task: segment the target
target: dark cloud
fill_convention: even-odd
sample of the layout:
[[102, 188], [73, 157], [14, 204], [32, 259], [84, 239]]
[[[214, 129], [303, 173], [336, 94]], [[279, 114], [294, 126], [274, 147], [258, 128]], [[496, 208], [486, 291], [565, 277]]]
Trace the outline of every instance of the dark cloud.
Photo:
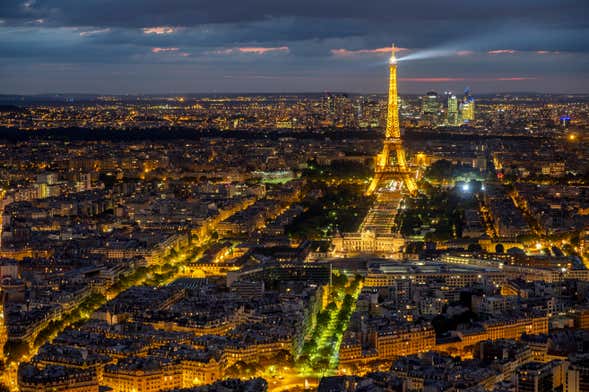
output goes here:
[[293, 17], [329, 19], [355, 19], [382, 23], [405, 22], [423, 24], [449, 20], [482, 22], [512, 20], [553, 25], [588, 24], [585, 18], [586, 0], [495, 0], [491, 1], [469, 0], [440, 1], [435, 0], [394, 1], [372, 0], [360, 2], [353, 0], [310, 0], [288, 1], [262, 0], [239, 1], [179, 0], [26, 0], [4, 0], [0, 8], [0, 14], [11, 19], [31, 19], [44, 18], [58, 25], [81, 26], [91, 26], [96, 25], [116, 27], [167, 25], [195, 26], [213, 23], [238, 23], [264, 20], [272, 18]]

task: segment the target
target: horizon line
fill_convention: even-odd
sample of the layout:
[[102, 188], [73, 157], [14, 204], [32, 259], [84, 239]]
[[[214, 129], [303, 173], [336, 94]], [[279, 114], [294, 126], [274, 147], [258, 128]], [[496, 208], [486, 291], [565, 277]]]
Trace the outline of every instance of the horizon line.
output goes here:
[[[13, 96], [20, 97], [69, 96], [114, 96], [118, 97], [133, 96], [176, 96], [207, 95], [286, 95], [337, 94], [360, 95], [386, 95], [387, 91], [379, 92], [363, 92], [336, 90], [325, 90], [321, 91], [304, 91], [300, 92], [294, 91], [285, 91], [281, 92], [263, 91], [248, 92], [242, 91], [229, 91], [217, 92], [213, 91], [203, 92], [161, 92], [139, 93], [135, 92], [123, 93], [105, 93], [83, 92], [55, 92], [33, 93], [0, 93], [0, 97], [9, 97]], [[589, 95], [589, 91], [585, 92], [552, 92], [530, 91], [481, 91], [479, 95], [498, 94], [525, 94], [548, 95]], [[401, 93], [398, 95], [419, 95], [422, 93]], [[428, 91], [435, 91], [436, 89], [430, 88], [424, 90], [423, 95]], [[440, 90], [447, 91], [445, 89]]]

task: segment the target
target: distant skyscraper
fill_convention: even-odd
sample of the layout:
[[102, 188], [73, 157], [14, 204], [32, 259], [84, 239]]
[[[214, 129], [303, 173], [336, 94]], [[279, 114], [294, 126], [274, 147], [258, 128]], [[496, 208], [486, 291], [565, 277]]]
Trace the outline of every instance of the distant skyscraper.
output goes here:
[[461, 119], [462, 122], [469, 122], [475, 120], [475, 102], [473, 98], [470, 93], [470, 88], [467, 87], [465, 90], [464, 96], [460, 105], [460, 109]]
[[458, 125], [458, 100], [456, 96], [450, 93], [449, 95], [448, 93], [448, 97], [447, 106], [448, 104], [447, 113], [447, 121], [448, 125], [454, 125], [452, 126]]
[[322, 107], [326, 118], [336, 126], [352, 126], [351, 119], [355, 117], [354, 109], [352, 103], [352, 101], [347, 94], [328, 94], [322, 97]]
[[331, 94], [327, 94], [322, 97], [322, 107], [325, 113], [330, 115], [334, 115], [335, 111], [335, 99], [333, 95]]
[[464, 122], [466, 122], [473, 121], [475, 117], [474, 105], [474, 101], [468, 101], [463, 103], [462, 118]]
[[422, 114], [437, 114], [440, 109], [440, 105], [438, 101], [438, 94], [433, 91], [429, 91], [422, 99]]
[[438, 95], [435, 91], [430, 91], [422, 97], [422, 108], [421, 112], [422, 118], [422, 123], [425, 125], [438, 125], [441, 106], [438, 99]]

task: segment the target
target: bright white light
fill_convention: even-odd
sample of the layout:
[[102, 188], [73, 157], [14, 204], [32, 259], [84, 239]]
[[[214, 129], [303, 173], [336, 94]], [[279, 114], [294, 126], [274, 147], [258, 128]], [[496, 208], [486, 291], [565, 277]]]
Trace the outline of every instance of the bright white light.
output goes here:
[[457, 51], [454, 49], [429, 49], [425, 50], [419, 50], [413, 53], [403, 56], [398, 59], [400, 61], [421, 60], [425, 59], [445, 57], [455, 56]]
[[466, 183], [462, 185], [462, 189], [464, 192], [468, 192], [470, 189], [470, 187], [468, 183]]

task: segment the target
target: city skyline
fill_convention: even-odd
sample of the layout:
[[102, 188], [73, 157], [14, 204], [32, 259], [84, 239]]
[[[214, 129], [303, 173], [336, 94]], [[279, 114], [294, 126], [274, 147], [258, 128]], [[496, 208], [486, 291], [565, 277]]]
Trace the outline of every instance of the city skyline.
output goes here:
[[419, 94], [431, 89], [461, 91], [468, 85], [479, 94], [499, 92], [583, 93], [589, 85], [589, 47], [583, 39], [587, 28], [582, 16], [589, 6], [579, 1], [506, 2], [455, 2], [452, 7], [432, 1], [389, 3], [378, 1], [360, 5], [353, 2], [310, 4], [277, 4], [261, 1], [245, 5], [229, 2], [207, 5], [176, 0], [163, 6], [156, 2], [86, 2], [82, 5], [65, 1], [4, 2], [0, 9], [0, 80], [5, 94], [89, 93], [106, 94], [267, 93], [345, 91], [356, 93], [383, 93], [384, 66], [393, 40], [400, 46], [398, 56], [413, 60], [400, 62], [399, 88], [403, 93]]
[[0, 7], [0, 392], [74, 391], [79, 392], [589, 392], [589, 46], [586, 41], [588, 0], [454, 0], [373, 1], [325, 0], [318, 2], [157, 0], [3, 0]]

